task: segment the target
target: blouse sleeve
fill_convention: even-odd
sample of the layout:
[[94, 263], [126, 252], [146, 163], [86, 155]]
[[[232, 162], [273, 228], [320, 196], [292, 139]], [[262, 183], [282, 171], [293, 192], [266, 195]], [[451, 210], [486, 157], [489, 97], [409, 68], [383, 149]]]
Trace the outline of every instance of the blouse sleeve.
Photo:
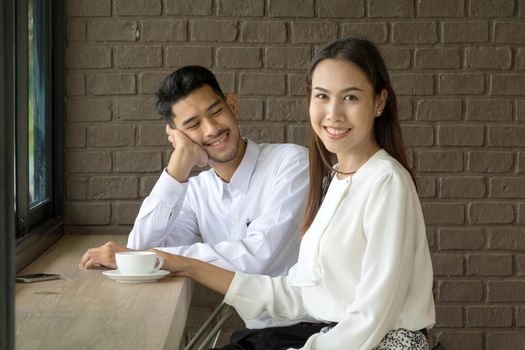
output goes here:
[[426, 239], [424, 223], [418, 197], [410, 178], [391, 172], [375, 184], [365, 205], [363, 222], [367, 245], [362, 261], [361, 278], [356, 287], [355, 301], [347, 306], [344, 317], [333, 329], [326, 333], [318, 333], [309, 338], [303, 349], [371, 349], [379, 343], [389, 330], [395, 329], [401, 311], [407, 299], [410, 284], [413, 283], [413, 267], [416, 262], [416, 238], [421, 235]]
[[[224, 302], [234, 307], [242, 318], [245, 320], [255, 319], [265, 311], [275, 320], [279, 321], [292, 320], [307, 319], [299, 289], [289, 284], [287, 277], [273, 277], [258, 275], [252, 275], [236, 272], [231, 284], [224, 298]], [[292, 273], [294, 266], [289, 272]]]

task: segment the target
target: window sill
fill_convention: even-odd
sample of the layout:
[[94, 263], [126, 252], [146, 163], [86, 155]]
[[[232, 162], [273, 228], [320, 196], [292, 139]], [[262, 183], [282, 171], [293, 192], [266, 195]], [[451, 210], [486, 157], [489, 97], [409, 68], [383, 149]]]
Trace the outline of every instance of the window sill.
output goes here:
[[16, 241], [15, 256], [15, 268], [17, 273], [38, 257], [63, 235], [63, 217], [56, 217], [54, 218], [48, 219], [32, 228], [29, 234], [21, 238]]

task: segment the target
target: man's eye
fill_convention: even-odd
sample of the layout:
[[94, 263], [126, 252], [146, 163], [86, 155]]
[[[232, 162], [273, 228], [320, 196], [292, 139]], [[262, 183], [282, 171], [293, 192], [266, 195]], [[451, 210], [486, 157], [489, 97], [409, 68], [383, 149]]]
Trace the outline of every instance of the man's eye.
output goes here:
[[353, 95], [349, 95], [345, 96], [343, 100], [346, 101], [352, 101], [357, 100], [357, 97]]
[[218, 116], [222, 111], [222, 108], [219, 108], [219, 109], [211, 113], [213, 114], [210, 115], [214, 116]]
[[200, 123], [198, 122], [194, 122], [196, 123], [193, 123], [189, 125], [188, 125], [187, 129], [192, 129], [198, 127]]

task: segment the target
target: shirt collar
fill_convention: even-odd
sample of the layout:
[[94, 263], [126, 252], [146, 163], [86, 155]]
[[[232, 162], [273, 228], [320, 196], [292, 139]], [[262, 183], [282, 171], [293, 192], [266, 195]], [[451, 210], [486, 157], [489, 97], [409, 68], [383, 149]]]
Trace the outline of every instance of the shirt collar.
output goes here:
[[[235, 171], [229, 183], [229, 187], [237, 189], [245, 193], [248, 191], [248, 187], [260, 153], [260, 148], [258, 144], [254, 142], [247, 138], [243, 138], [247, 143], [244, 156], [240, 163], [238, 167]], [[225, 182], [214, 172], [215, 177], [218, 181], [221, 194], [222, 199]]]

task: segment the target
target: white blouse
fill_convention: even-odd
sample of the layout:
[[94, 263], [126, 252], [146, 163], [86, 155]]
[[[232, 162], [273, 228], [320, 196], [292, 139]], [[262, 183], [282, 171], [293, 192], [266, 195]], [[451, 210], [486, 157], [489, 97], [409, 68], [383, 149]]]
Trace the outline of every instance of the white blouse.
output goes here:
[[291, 268], [288, 276], [275, 278], [237, 273], [225, 297], [225, 302], [233, 306], [244, 319], [251, 319], [266, 311], [277, 320], [303, 319], [310, 317], [322, 322], [338, 322], [337, 326], [326, 333], [319, 333], [310, 337], [302, 349], [371, 349], [378, 344], [388, 331], [398, 329], [417, 330], [433, 326], [435, 319], [435, 310], [432, 292], [433, 273], [423, 217], [418, 197], [410, 175], [401, 165], [384, 150], [379, 150], [353, 176], [340, 180], [334, 176], [320, 209], [312, 224], [302, 239], [298, 263]]

